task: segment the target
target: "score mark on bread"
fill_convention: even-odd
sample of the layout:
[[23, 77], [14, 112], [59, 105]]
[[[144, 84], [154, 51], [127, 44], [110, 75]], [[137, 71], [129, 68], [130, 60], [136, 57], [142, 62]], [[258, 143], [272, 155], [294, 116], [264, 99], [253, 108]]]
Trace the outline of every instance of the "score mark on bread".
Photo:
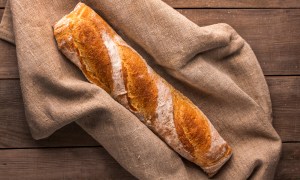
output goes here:
[[190, 100], [174, 88], [154, 71], [138, 53], [123, 41], [121, 37], [97, 14], [90, 8], [83, 3], [79, 3], [72, 12], [65, 16], [54, 25], [54, 35], [59, 48], [65, 56], [73, 62], [83, 73], [88, 81], [97, 85], [108, 93], [117, 101], [133, 113], [156, 134], [173, 149], [182, 156], [198, 165], [210, 176], [214, 175], [230, 157], [233, 154], [231, 148], [219, 134], [208, 119], [197, 106], [193, 104]]

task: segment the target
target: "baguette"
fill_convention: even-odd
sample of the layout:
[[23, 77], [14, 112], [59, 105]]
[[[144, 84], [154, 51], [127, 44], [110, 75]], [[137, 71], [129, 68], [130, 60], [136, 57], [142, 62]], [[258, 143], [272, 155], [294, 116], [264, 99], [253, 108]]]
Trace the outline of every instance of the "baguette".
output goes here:
[[146, 125], [166, 143], [174, 150], [182, 156], [198, 165], [210, 176], [214, 175], [231, 156], [232, 152], [231, 148], [219, 134], [208, 119], [197, 106], [193, 104], [190, 100], [178, 91], [151, 69], [143, 58], [120, 37], [101, 17], [90, 8], [83, 3], [79, 3], [72, 12], [61, 19], [54, 25], [54, 35], [59, 48], [67, 58], [73, 62], [83, 73], [88, 81], [95, 84], [103, 89], [113, 97], [117, 101], [133, 113]]

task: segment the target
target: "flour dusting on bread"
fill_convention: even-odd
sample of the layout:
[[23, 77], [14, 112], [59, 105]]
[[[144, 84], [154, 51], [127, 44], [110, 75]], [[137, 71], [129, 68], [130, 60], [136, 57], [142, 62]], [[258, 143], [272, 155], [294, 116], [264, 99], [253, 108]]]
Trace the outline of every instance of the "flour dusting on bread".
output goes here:
[[158, 90], [158, 103], [156, 111], [156, 115], [157, 117], [155, 122], [154, 123], [154, 130], [176, 151], [186, 158], [192, 161], [192, 157], [184, 148], [178, 137], [175, 126], [174, 122], [173, 111], [173, 104], [172, 95], [169, 86], [164, 83], [162, 79], [158, 78], [156, 81], [156, 83]]
[[120, 57], [118, 48], [117, 46], [111, 37], [104, 31], [102, 33], [102, 39], [107, 50], [111, 61], [112, 71], [113, 84], [114, 84], [113, 88], [112, 95], [114, 98], [121, 98], [120, 100], [122, 105], [128, 105], [127, 99], [126, 96], [124, 96], [127, 92], [125, 88], [122, 72], [122, 62]]
[[221, 167], [232, 155], [232, 151], [230, 147], [213, 126], [209, 120], [193, 102], [171, 86], [168, 82], [163, 79], [150, 67], [142, 56], [132, 48], [99, 16], [90, 8], [80, 2], [71, 13], [65, 16], [54, 25], [54, 34], [59, 48], [63, 53], [69, 59], [80, 68], [89, 81], [104, 89], [107, 92], [117, 101], [130, 111], [172, 148], [182, 156], [200, 166], [210, 176], [216, 173]]

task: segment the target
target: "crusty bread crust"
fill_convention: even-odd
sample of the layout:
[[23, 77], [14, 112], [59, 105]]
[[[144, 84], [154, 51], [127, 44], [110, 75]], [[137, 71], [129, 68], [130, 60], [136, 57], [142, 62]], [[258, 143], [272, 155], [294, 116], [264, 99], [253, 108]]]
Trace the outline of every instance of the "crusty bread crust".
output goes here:
[[216, 173], [232, 154], [231, 148], [218, 133], [208, 119], [200, 110], [200, 109], [181, 93], [175, 89], [150, 68], [140, 55], [122, 40], [114, 30], [98, 15], [91, 8], [80, 2], [71, 13], [65, 16], [54, 25], [54, 34], [60, 50], [76, 65], [80, 68], [88, 80], [102, 88], [120, 103], [132, 112], [155, 133], [167, 143], [172, 148], [182, 156], [198, 165], [207, 173], [211, 176]]

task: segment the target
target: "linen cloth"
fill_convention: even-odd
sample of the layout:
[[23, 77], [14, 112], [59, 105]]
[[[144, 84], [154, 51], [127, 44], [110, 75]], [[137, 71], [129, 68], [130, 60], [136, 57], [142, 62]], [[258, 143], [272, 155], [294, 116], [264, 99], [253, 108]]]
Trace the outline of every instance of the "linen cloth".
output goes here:
[[[233, 156], [213, 178], [218, 179], [272, 179], [280, 156], [281, 146], [281, 140], [272, 126], [272, 112], [269, 91], [260, 66], [251, 48], [245, 41], [233, 28], [226, 24], [216, 24], [204, 27], [200, 27], [160, 0], [88, 0], [83, 2], [90, 6], [98, 13], [131, 45], [145, 58], [150, 66], [171, 84], [194, 102], [208, 117], [220, 134], [230, 145], [233, 149]], [[60, 128], [74, 121], [103, 146], [115, 160], [136, 178], [145, 179], [204, 179], [208, 178], [199, 167], [181, 158], [132, 114], [100, 88], [87, 82], [80, 70], [76, 67], [59, 52], [53, 34], [52, 25], [75, 7], [78, 1], [74, 0], [9, 0], [0, 27], [0, 37], [16, 45], [21, 87], [24, 103], [25, 113], [33, 138], [37, 139], [46, 138]]]

